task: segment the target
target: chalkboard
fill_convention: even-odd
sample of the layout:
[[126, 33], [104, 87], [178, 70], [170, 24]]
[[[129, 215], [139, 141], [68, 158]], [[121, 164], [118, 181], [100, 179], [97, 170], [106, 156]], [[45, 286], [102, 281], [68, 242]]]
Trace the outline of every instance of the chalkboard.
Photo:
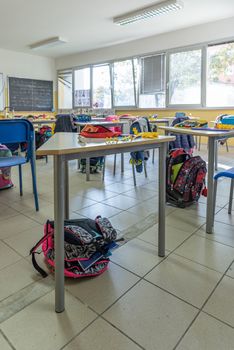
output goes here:
[[15, 111], [53, 111], [53, 81], [38, 80], [21, 78], [9, 77], [9, 106]]

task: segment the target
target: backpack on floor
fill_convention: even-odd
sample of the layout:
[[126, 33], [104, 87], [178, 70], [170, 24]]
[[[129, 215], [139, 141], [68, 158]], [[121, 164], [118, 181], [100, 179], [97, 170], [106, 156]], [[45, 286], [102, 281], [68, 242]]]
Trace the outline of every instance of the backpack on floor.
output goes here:
[[[5, 168], [0, 168], [0, 190], [1, 190], [13, 187], [13, 184], [11, 180], [11, 168], [9, 167], [3, 167]], [[5, 145], [0, 144], [0, 158], [12, 157], [12, 153], [10, 149]]]
[[202, 193], [202, 194], [206, 195], [207, 190], [205, 188], [205, 179], [207, 171], [206, 162], [199, 156], [192, 156], [183, 149], [179, 148], [170, 151], [167, 159], [166, 196], [167, 202], [168, 202], [177, 206], [183, 208], [197, 201]]
[[[64, 258], [64, 276], [75, 278], [96, 276], [104, 272], [108, 267], [110, 251], [118, 246], [115, 242], [117, 237], [117, 233], [108, 219], [97, 216], [95, 220], [87, 219], [65, 220], [64, 225], [64, 249], [65, 253]], [[32, 256], [32, 262], [34, 267], [44, 278], [48, 274], [37, 264], [35, 256], [39, 247], [42, 246], [42, 250], [46, 263], [54, 269], [55, 265], [54, 232], [54, 221], [47, 221], [44, 227], [44, 235], [42, 239], [37, 242], [30, 252]]]
[[[92, 157], [94, 158], [90, 158], [89, 163], [90, 161], [90, 172], [91, 174], [98, 173], [98, 171], [101, 171], [103, 166], [104, 161], [104, 157]], [[80, 162], [80, 170], [82, 173], [86, 173], [86, 159], [81, 159]]]

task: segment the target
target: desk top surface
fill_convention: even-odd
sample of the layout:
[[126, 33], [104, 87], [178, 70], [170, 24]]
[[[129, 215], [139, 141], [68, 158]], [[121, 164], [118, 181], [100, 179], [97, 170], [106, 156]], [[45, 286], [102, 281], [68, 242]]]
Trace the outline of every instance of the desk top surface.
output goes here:
[[92, 121], [92, 120], [88, 122], [82, 122], [74, 121], [74, 124], [79, 126], [83, 126], [87, 124], [88, 125], [95, 125], [93, 126], [98, 125], [106, 126], [121, 125], [126, 124], [126, 122], [122, 121], [117, 121], [119, 120], [113, 121], [115, 120], [111, 121]]
[[159, 126], [158, 128], [166, 131], [178, 134], [184, 134], [197, 136], [216, 137], [234, 137], [234, 129], [233, 131], [219, 130], [217, 128], [217, 131], [213, 130], [206, 130], [202, 129], [202, 130], [188, 128], [176, 127]]
[[89, 142], [85, 144], [78, 143], [78, 133], [56, 133], [45, 143], [36, 151], [36, 155], [57, 155], [74, 154], [83, 153], [83, 154], [94, 151], [110, 150], [114, 150], [119, 149], [119, 153], [125, 149], [133, 148], [138, 146], [142, 146], [142, 150], [151, 144], [153, 149], [153, 145], [164, 143], [175, 140], [175, 136], [159, 136], [158, 138], [150, 139], [144, 139], [140, 138], [132, 141], [120, 141], [117, 143], [106, 143], [102, 141], [96, 142]]

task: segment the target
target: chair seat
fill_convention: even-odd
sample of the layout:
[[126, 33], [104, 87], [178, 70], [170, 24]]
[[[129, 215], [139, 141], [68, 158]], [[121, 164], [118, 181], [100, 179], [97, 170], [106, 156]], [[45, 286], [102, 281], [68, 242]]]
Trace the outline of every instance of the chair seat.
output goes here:
[[27, 163], [27, 159], [25, 157], [17, 156], [14, 156], [10, 157], [0, 157], [0, 168], [6, 167], [10, 167], [19, 165]]
[[226, 177], [234, 179], [234, 167], [232, 168], [228, 169], [230, 170], [222, 171], [220, 172], [215, 175], [214, 178], [216, 180], [220, 177]]

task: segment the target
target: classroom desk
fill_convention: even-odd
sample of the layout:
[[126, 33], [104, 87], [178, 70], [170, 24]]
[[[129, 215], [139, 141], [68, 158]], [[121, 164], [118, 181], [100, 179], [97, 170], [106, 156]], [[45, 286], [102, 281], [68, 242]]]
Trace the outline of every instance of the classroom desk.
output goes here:
[[113, 154], [137, 151], [155, 148], [159, 148], [159, 199], [158, 203], [159, 207], [158, 244], [158, 255], [162, 257], [165, 256], [165, 212], [166, 190], [166, 157], [168, 142], [174, 140], [175, 136], [160, 136], [156, 139], [137, 139], [131, 142], [120, 142], [116, 144], [96, 143], [88, 143], [84, 145], [78, 142], [78, 134], [72, 133], [56, 133], [44, 144], [37, 150], [36, 154], [45, 156], [52, 155], [54, 159], [54, 210], [55, 232], [55, 312], [64, 312], [64, 219], [69, 217], [69, 174], [68, 161], [75, 159], [102, 156]]
[[166, 135], [169, 135], [170, 133], [177, 134], [184, 134], [196, 136], [203, 136], [208, 138], [208, 187], [207, 205], [206, 212], [206, 233], [212, 233], [214, 221], [214, 180], [213, 180], [216, 161], [217, 143], [218, 140], [224, 138], [229, 138], [234, 137], [234, 131], [219, 131], [203, 130], [205, 129], [200, 130], [196, 130], [187, 128], [159, 126], [160, 129], [164, 130]]
[[37, 124], [36, 125], [48, 124], [52, 124], [56, 122], [56, 119], [40, 119], [36, 120], [38, 119], [31, 120], [29, 119], [33, 125]]
[[[81, 128], [85, 126], [86, 125], [94, 125], [92, 126], [99, 125], [104, 126], [108, 128], [109, 127], [120, 127], [121, 129], [121, 134], [123, 134], [123, 129], [124, 125], [128, 125], [128, 122], [120, 121], [96, 121], [92, 120], [88, 122], [79, 122], [75, 121], [74, 124], [75, 125], [77, 126], [77, 130], [79, 134], [81, 132]], [[90, 162], [90, 158], [86, 158], [86, 181], [89, 181], [90, 179], [90, 168], [89, 164]], [[121, 173], [124, 173], [124, 155], [125, 154], [121, 153]], [[115, 159], [114, 166], [116, 166], [116, 157]], [[115, 167], [114, 169], [114, 174], [115, 172]]]

